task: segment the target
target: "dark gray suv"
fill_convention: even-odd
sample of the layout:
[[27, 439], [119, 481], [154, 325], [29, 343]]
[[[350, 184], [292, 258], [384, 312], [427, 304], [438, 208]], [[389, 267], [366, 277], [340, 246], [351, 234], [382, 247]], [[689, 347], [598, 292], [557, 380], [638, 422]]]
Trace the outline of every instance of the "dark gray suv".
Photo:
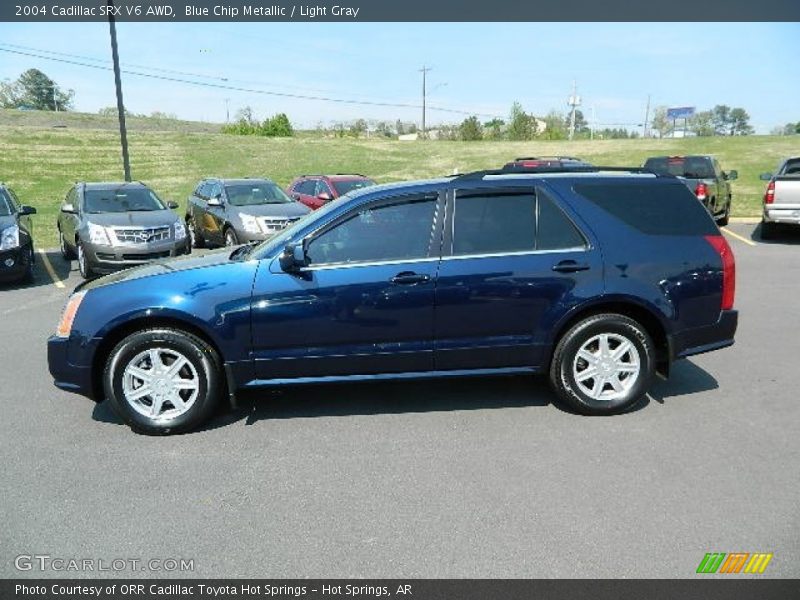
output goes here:
[[281, 231], [289, 225], [310, 212], [310, 208], [291, 198], [275, 183], [267, 179], [222, 179], [210, 178], [200, 181], [187, 203], [186, 223], [193, 246], [200, 248], [208, 245], [231, 246], [252, 241], [261, 241]]
[[78, 183], [70, 189], [62, 204], [57, 222], [61, 251], [65, 259], [77, 258], [81, 275], [86, 278], [159, 259], [176, 256], [191, 252], [184, 224], [172, 210], [179, 206], [174, 202], [165, 203], [149, 188], [141, 182], [125, 183]]

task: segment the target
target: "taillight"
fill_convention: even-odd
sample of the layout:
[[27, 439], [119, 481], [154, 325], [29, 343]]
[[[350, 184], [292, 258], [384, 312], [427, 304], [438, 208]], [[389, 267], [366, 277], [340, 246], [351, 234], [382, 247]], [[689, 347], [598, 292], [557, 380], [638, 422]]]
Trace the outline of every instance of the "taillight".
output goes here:
[[721, 310], [729, 310], [733, 308], [735, 292], [735, 259], [731, 248], [726, 239], [721, 235], [709, 235], [704, 238], [717, 252], [722, 260], [723, 270], [723, 285], [721, 305]]
[[699, 200], [706, 200], [708, 192], [708, 186], [704, 183], [701, 182], [696, 185], [695, 194]]
[[764, 197], [764, 204], [771, 204], [774, 202], [775, 190], [775, 181], [770, 181], [767, 187]]

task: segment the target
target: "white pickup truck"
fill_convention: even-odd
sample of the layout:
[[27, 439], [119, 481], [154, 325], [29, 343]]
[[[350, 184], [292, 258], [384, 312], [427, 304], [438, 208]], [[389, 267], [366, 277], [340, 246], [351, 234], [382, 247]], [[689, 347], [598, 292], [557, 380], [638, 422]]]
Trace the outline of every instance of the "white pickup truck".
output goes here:
[[792, 157], [783, 161], [775, 173], [764, 173], [759, 177], [763, 180], [769, 182], [764, 195], [761, 231], [761, 238], [769, 239], [775, 236], [777, 226], [782, 223], [800, 226], [800, 157]]

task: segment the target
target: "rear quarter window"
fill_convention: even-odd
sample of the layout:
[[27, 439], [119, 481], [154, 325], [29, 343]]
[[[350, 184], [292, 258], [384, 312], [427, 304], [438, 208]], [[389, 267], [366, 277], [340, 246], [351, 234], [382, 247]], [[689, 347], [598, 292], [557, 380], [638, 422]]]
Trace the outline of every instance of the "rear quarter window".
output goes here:
[[651, 181], [647, 183], [578, 184], [573, 188], [576, 193], [597, 205], [605, 211], [643, 233], [651, 235], [718, 235], [718, 229], [707, 211], [686, 186], [679, 182], [671, 183], [664, 183]]

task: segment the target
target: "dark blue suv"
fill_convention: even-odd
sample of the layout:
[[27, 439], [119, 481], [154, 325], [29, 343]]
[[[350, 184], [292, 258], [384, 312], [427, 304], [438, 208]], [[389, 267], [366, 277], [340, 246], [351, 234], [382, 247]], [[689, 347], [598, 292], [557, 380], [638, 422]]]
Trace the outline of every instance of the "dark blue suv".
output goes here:
[[547, 373], [558, 396], [578, 413], [607, 415], [627, 410], [646, 393], [657, 370], [666, 375], [673, 360], [732, 345], [738, 317], [733, 307], [735, 270], [732, 252], [708, 213], [680, 180], [642, 171], [587, 168], [583, 171], [535, 173], [492, 171], [436, 180], [378, 186], [359, 190], [310, 214], [266, 242], [134, 268], [84, 284], [69, 300], [56, 333], [48, 342], [50, 371], [58, 387], [101, 400], [106, 398], [135, 431], [160, 434], [190, 430], [204, 422], [226, 395], [233, 401], [238, 390], [291, 384], [519, 373]]

